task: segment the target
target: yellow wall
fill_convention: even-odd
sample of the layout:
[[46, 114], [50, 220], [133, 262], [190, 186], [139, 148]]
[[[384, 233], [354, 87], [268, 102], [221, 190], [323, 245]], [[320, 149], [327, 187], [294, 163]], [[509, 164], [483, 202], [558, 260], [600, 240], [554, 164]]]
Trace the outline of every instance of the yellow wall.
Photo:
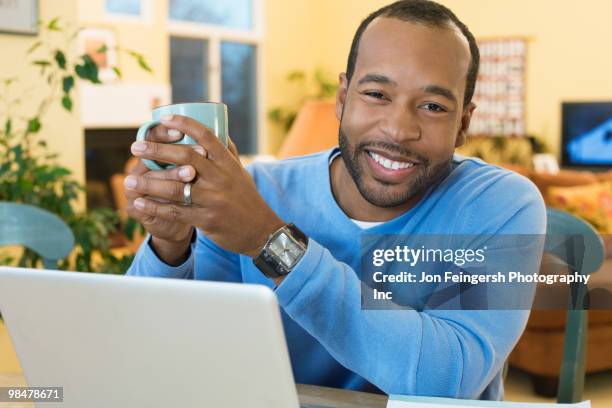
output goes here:
[[[321, 59], [321, 51], [325, 38], [325, 26], [320, 12], [323, 1], [319, 0], [265, 0], [265, 38], [264, 57], [266, 89], [265, 88], [266, 111], [273, 107], [280, 106], [295, 106], [302, 96], [299, 88], [293, 87], [287, 82], [286, 77], [289, 72], [295, 70], [301, 70], [311, 74], [318, 65], [328, 65]], [[270, 125], [268, 129], [269, 137], [269, 152], [275, 153], [280, 145], [284, 132], [276, 126]]]
[[[16, 86], [15, 91], [32, 90], [23, 95], [23, 109], [18, 111], [31, 116], [39, 100], [39, 92], [46, 90], [46, 86], [41, 86], [41, 81], [38, 69], [31, 68], [25, 59], [25, 52], [38, 38], [34, 36], [15, 35], [0, 33], [0, 55], [2, 59], [0, 66], [0, 79], [18, 76], [23, 80]], [[79, 180], [83, 179], [84, 170], [83, 161], [83, 144], [82, 131], [75, 114], [72, 116], [64, 111], [57, 103], [52, 106], [46, 117], [42, 121], [41, 136], [47, 140], [51, 149], [56, 152], [60, 153], [60, 162], [65, 166], [71, 169]], [[71, 1], [53, 1], [39, 1], [40, 13], [40, 19], [48, 21], [57, 16], [63, 17], [61, 23], [76, 20], [76, 4]], [[78, 113], [78, 98], [74, 98], [74, 110]], [[4, 112], [0, 110], [0, 118], [4, 116]], [[0, 109], [4, 109], [4, 105]]]
[[[467, 25], [476, 37], [525, 36], [530, 38], [528, 60], [527, 85], [527, 132], [546, 138], [551, 147], [556, 149], [560, 135], [560, 102], [567, 100], [612, 100], [612, 55], [609, 44], [612, 34], [610, 19], [612, 15], [612, 0], [584, 0], [579, 2], [563, 0], [440, 0], [448, 7]], [[334, 71], [344, 71], [352, 37], [358, 25], [369, 13], [391, 2], [378, 0], [335, 0], [321, 3], [320, 13], [323, 17], [326, 41], [321, 44], [321, 59]]]

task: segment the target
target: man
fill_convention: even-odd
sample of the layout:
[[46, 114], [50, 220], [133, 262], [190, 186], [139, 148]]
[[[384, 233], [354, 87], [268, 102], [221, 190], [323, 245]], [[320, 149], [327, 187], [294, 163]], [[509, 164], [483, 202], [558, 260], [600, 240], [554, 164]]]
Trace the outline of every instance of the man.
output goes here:
[[[135, 143], [131, 150], [138, 157], [178, 164], [177, 169], [150, 173], [141, 163], [126, 180], [131, 215], [142, 222], [151, 235], [141, 247], [128, 274], [257, 283], [274, 288], [279, 301], [296, 382], [359, 390], [466, 398], [500, 399], [503, 395], [500, 370], [524, 327], [529, 311], [384, 310], [366, 311], [361, 308], [361, 283], [356, 272], [360, 262], [360, 238], [364, 233], [391, 234], [541, 234], [545, 232], [545, 209], [537, 188], [520, 176], [476, 160], [453, 156], [455, 147], [463, 145], [475, 105], [471, 101], [478, 69], [478, 51], [473, 35], [447, 8], [426, 0], [402, 0], [378, 10], [363, 21], [354, 38], [346, 73], [341, 74], [335, 111], [340, 122], [339, 149], [273, 163], [255, 164], [247, 171], [239, 164], [234, 147], [227, 151], [205, 127], [183, 116], [166, 117], [150, 134], [148, 141]], [[183, 133], [193, 136], [201, 146], [195, 149], [160, 143], [178, 139]], [[182, 206], [185, 183], [191, 183], [191, 206]], [[164, 204], [144, 197], [155, 196], [174, 202]]]

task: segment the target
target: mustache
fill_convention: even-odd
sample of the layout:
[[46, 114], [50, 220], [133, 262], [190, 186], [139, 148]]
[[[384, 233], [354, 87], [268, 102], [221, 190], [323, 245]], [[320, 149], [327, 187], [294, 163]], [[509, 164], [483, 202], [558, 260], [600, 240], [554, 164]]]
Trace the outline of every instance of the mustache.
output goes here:
[[396, 144], [386, 142], [382, 141], [376, 142], [366, 142], [359, 143], [356, 147], [356, 152], [368, 150], [368, 148], [376, 148], [390, 152], [410, 160], [414, 160], [426, 165], [429, 163], [429, 160], [425, 157], [403, 146]]

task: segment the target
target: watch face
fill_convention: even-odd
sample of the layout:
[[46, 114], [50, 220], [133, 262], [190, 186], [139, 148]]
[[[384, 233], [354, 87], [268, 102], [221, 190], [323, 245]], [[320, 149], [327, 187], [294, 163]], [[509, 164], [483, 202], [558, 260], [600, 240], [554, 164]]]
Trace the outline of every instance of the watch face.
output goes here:
[[287, 234], [283, 232], [276, 237], [271, 243], [269, 249], [270, 251], [286, 268], [291, 269], [299, 258], [302, 253], [302, 248], [293, 241]]

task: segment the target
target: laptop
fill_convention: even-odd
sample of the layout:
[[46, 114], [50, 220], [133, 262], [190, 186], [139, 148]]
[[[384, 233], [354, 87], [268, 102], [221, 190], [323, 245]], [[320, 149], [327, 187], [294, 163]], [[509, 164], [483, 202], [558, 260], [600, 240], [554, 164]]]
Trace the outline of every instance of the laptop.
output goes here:
[[157, 278], [108, 275], [72, 272], [0, 267], [0, 311], [7, 326], [28, 385], [32, 387], [63, 387], [63, 407], [246, 407], [263, 408], [299, 406], [277, 301], [273, 292], [265, 286]]

